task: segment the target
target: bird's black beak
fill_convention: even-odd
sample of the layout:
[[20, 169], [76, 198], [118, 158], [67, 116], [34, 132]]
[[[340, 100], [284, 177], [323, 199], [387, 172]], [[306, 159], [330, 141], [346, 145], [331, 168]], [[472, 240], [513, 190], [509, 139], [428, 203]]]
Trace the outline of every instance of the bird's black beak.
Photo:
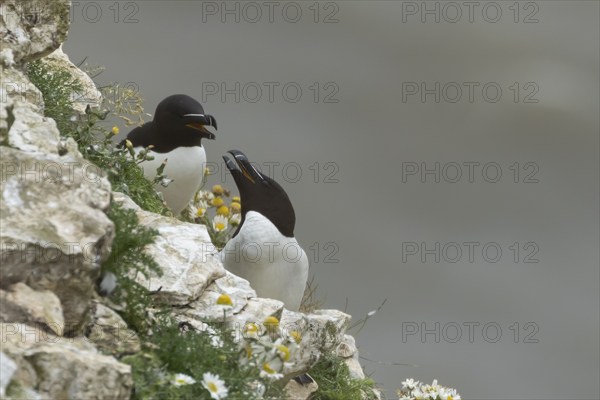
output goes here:
[[260, 182], [264, 181], [264, 178], [260, 172], [252, 165], [248, 159], [245, 154], [240, 151], [236, 150], [227, 151], [234, 157], [235, 163], [226, 156], [223, 156], [223, 158], [229, 171], [231, 172], [235, 171], [239, 171], [244, 177], [253, 183]]
[[197, 130], [201, 133], [202, 137], [213, 140], [216, 138], [215, 134], [211, 132], [205, 128], [206, 125], [214, 127], [217, 131], [217, 124], [216, 120], [212, 115], [198, 114], [187, 114], [183, 116], [186, 126]]

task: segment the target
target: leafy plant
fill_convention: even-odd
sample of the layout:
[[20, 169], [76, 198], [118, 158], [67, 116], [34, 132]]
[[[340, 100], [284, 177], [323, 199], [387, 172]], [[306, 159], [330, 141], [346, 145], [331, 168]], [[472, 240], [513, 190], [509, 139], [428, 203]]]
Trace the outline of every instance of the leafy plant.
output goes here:
[[146, 333], [148, 326], [148, 317], [146, 313], [148, 309], [152, 304], [152, 297], [147, 289], [135, 281], [135, 275], [141, 274], [148, 278], [151, 273], [161, 276], [162, 272], [157, 263], [144, 250], [145, 246], [152, 243], [158, 232], [143, 226], [139, 224], [137, 216], [134, 210], [124, 208], [117, 203], [113, 202], [107, 214], [115, 225], [115, 236], [111, 253], [107, 260], [102, 265], [102, 273], [112, 273], [117, 277], [118, 285], [113, 296], [115, 301], [125, 305], [121, 313], [128, 326], [141, 333]]
[[27, 69], [27, 74], [32, 83], [39, 89], [42, 94], [44, 102], [44, 116], [54, 118], [60, 133], [71, 137], [73, 131], [76, 126], [74, 118], [75, 114], [73, 110], [73, 101], [72, 97], [73, 93], [82, 92], [83, 88], [80, 82], [71, 75], [69, 71], [57, 69], [48, 65], [42, 60], [37, 60], [28, 64]]

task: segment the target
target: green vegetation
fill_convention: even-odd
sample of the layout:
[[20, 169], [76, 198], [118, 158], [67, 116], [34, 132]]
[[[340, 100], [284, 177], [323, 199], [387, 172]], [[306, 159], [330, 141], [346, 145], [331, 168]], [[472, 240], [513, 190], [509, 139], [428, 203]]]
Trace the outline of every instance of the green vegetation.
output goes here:
[[353, 379], [350, 375], [349, 369], [342, 359], [332, 354], [327, 354], [321, 358], [317, 364], [311, 369], [310, 374], [319, 385], [319, 389], [312, 399], [317, 400], [346, 400], [375, 399], [376, 397], [373, 391], [374, 387], [374, 382], [371, 378], [357, 379]]
[[[199, 332], [188, 330], [172, 321], [164, 320], [151, 339], [156, 350], [150, 355], [144, 352], [128, 357], [124, 357], [122, 361], [133, 366], [136, 385], [135, 399], [210, 399], [210, 394], [202, 385], [203, 375], [206, 371], [218, 375], [226, 384], [229, 394], [227, 398], [240, 399], [254, 399], [256, 389], [261, 386], [265, 388], [264, 398], [281, 399], [285, 397], [282, 388], [270, 383], [259, 376], [259, 370], [247, 364], [245, 365], [239, 363], [240, 350], [229, 331], [207, 327], [207, 332]], [[193, 379], [195, 382], [178, 386], [173, 384], [173, 373], [184, 374]]]
[[102, 109], [95, 110], [88, 107], [84, 116], [80, 116], [73, 112], [73, 93], [83, 93], [82, 84], [67, 71], [59, 69], [47, 63], [42, 59], [29, 64], [27, 68], [28, 77], [42, 94], [45, 106], [43, 115], [54, 119], [62, 136], [74, 139], [77, 143], [80, 151], [85, 158], [100, 167], [106, 174], [114, 190], [125, 193], [142, 208], [148, 211], [164, 214], [168, 211], [153, 187], [153, 183], [144, 178], [142, 171], [138, 164], [144, 159], [136, 156], [126, 148], [116, 147], [112, 140], [118, 129], [105, 126], [104, 122], [108, 116], [117, 116], [130, 125], [140, 123], [143, 110], [140, 104], [142, 100], [136, 93], [116, 86], [104, 88]]
[[152, 298], [147, 289], [136, 282], [133, 278], [136, 274], [142, 274], [148, 279], [150, 272], [160, 276], [162, 272], [156, 262], [148, 254], [143, 251], [145, 246], [152, 243], [158, 232], [140, 225], [135, 211], [121, 207], [118, 203], [113, 203], [107, 215], [115, 223], [115, 236], [110, 256], [102, 265], [103, 273], [109, 272], [115, 274], [119, 283], [113, 296], [115, 301], [126, 305], [121, 314], [128, 326], [138, 332], [145, 332], [149, 327], [146, 313], [148, 308], [152, 305]]
[[54, 119], [61, 134], [67, 135], [73, 137], [73, 131], [76, 126], [73, 120], [74, 115], [73, 110], [72, 93], [79, 93], [83, 92], [83, 88], [80, 82], [71, 75], [69, 71], [52, 68], [41, 60], [37, 60], [28, 64], [27, 71], [28, 76], [32, 83], [41, 91], [45, 105], [44, 112], [45, 116]]

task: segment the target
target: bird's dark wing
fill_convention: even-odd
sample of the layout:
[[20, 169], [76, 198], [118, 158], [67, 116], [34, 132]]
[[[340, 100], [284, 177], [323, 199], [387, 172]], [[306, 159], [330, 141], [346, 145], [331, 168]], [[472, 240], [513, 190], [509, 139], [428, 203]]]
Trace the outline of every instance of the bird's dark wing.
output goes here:
[[130, 140], [133, 146], [136, 147], [140, 146], [142, 147], [146, 147], [150, 145], [157, 145], [157, 140], [155, 130], [153, 122], [149, 122], [145, 124], [132, 130], [127, 136], [127, 138], [120, 142], [119, 146], [125, 146], [125, 140]]

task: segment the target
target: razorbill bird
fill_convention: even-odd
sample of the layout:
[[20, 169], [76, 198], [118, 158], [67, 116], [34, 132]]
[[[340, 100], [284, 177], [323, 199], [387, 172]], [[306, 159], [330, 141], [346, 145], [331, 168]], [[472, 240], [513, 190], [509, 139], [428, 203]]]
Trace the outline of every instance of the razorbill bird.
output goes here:
[[[147, 155], [154, 156], [153, 160], [144, 161], [140, 165], [143, 169], [145, 177], [150, 180], [154, 180], [157, 170], [166, 159], [167, 161], [163, 174], [172, 181], [165, 187], [159, 184], [155, 186], [156, 190], [161, 192], [168, 207], [177, 215], [185, 209], [202, 183], [206, 161], [206, 154], [201, 142], [203, 138], [214, 140], [216, 135], [205, 128], [206, 124], [217, 129], [217, 122], [213, 116], [205, 114], [201, 104], [187, 95], [179, 94], [167, 97], [158, 104], [152, 121], [134, 129], [128, 134], [127, 138], [132, 144], [136, 153], [149, 146], [153, 146]], [[121, 145], [126, 144], [124, 139]]]
[[235, 162], [223, 155], [227, 167], [233, 177], [240, 194], [242, 218], [239, 227], [220, 253], [221, 259], [226, 269], [248, 281], [259, 297], [270, 298], [282, 301], [289, 310], [295, 311], [299, 309], [307, 281], [309, 265], [307, 256], [294, 237], [295, 217], [294, 209], [285, 191], [277, 182], [255, 169], [243, 153], [236, 150], [230, 150]]

